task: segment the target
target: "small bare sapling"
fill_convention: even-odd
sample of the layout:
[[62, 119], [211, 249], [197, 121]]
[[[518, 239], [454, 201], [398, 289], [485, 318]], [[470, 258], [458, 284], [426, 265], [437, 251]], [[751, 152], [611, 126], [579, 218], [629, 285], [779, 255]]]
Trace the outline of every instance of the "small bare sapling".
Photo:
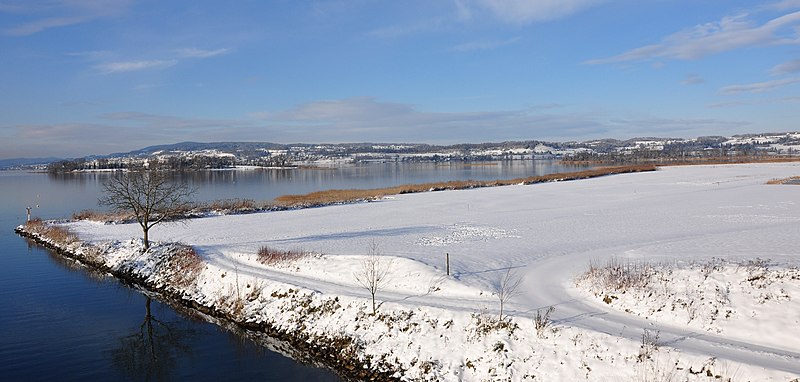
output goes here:
[[376, 301], [376, 294], [388, 284], [391, 274], [393, 261], [381, 255], [377, 243], [373, 241], [370, 243], [367, 255], [362, 261], [359, 268], [354, 274], [356, 282], [370, 293], [372, 305], [372, 313], [374, 316], [377, 312]]
[[495, 288], [494, 294], [496, 295], [499, 301], [499, 309], [500, 307], [499, 317], [500, 321], [504, 319], [504, 311], [507, 304], [515, 297], [521, 293], [520, 288], [522, 281], [522, 277], [510, 269], [508, 269]]

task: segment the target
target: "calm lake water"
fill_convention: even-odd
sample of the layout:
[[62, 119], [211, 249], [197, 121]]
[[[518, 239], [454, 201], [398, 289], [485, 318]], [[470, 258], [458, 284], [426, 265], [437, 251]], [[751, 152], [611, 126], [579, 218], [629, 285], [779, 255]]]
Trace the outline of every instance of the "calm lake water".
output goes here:
[[[47, 219], [69, 217], [73, 212], [95, 208], [103, 181], [111, 175], [106, 172], [55, 176], [15, 171], [0, 171], [0, 332], [0, 377], [8, 381], [93, 380], [196, 380], [335, 381], [340, 379], [330, 371], [302, 364], [215, 325], [179, 312], [155, 300], [151, 303], [152, 319], [145, 321], [147, 296], [110, 278], [89, 272], [39, 247], [31, 245], [13, 233], [13, 228], [25, 221], [25, 206], [34, 206], [33, 215]], [[296, 194], [335, 188], [377, 188], [403, 184], [455, 180], [494, 180], [585, 169], [549, 161], [488, 162], [481, 165], [447, 164], [369, 164], [331, 169], [277, 170], [228, 170], [185, 173], [178, 176], [198, 188], [197, 201], [232, 198], [246, 198], [263, 201], [285, 194]]]

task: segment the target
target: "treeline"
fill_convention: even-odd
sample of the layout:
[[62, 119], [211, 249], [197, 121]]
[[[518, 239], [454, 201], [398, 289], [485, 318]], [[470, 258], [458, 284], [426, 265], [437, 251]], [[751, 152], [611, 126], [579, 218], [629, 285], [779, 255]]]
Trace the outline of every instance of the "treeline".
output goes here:
[[749, 159], [758, 160], [771, 158], [794, 157], [800, 153], [790, 152], [786, 154], [780, 154], [776, 149], [769, 149], [757, 148], [751, 145], [737, 145], [734, 149], [729, 146], [724, 146], [699, 150], [688, 150], [667, 145], [661, 150], [640, 149], [612, 152], [577, 152], [564, 157], [561, 161], [574, 162], [595, 162], [625, 164], [638, 163], [659, 163], [690, 162], [700, 160], [709, 160], [737, 162], [745, 161]]
[[53, 162], [47, 165], [47, 171], [51, 173], [62, 173], [78, 171], [99, 170], [111, 170], [146, 167], [153, 169], [172, 170], [176, 171], [187, 170], [199, 170], [232, 168], [238, 165], [243, 165], [269, 167], [289, 167], [292, 163], [292, 159], [285, 155], [278, 155], [266, 157], [248, 158], [237, 158], [233, 156], [215, 156], [195, 155], [193, 156], [175, 156], [142, 158], [92, 159], [80, 158]]

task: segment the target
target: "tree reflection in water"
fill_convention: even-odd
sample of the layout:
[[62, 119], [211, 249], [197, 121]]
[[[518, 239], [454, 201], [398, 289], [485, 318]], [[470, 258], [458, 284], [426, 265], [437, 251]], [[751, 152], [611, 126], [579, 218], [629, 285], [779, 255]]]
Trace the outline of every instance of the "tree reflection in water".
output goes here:
[[132, 380], [167, 380], [178, 365], [178, 358], [190, 354], [191, 348], [187, 343], [196, 332], [188, 327], [184, 328], [179, 326], [180, 322], [162, 322], [153, 316], [151, 310], [151, 297], [146, 297], [146, 314], [144, 320], [137, 331], [120, 339], [119, 347], [112, 351], [112, 362], [126, 377]]

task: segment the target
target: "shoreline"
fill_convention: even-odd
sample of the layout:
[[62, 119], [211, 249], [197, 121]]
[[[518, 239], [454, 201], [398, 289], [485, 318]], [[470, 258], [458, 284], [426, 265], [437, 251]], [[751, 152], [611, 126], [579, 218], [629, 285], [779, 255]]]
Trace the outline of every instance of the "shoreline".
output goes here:
[[[476, 181], [471, 180], [410, 184], [373, 189], [332, 189], [297, 195], [281, 195], [269, 202], [259, 202], [249, 199], [230, 199], [201, 202], [187, 212], [180, 218], [200, 218], [209, 216], [283, 211], [376, 201], [388, 196], [442, 191], [463, 190], [514, 185], [528, 185], [552, 182], [560, 182], [595, 178], [610, 175], [657, 171], [659, 166], [644, 164], [646, 165], [602, 166], [594, 169], [572, 172], [563, 172], [502, 180]], [[109, 212], [103, 212], [92, 210], [85, 210], [73, 214], [72, 220], [87, 220], [108, 223], [126, 223], [134, 220], [129, 216], [122, 216]]]
[[[206, 271], [189, 289], [176, 288], [168, 268], [164, 275], [160, 267], [170, 265], [167, 251], [172, 244], [160, 243], [145, 256], [135, 253], [138, 245], [132, 240], [125, 244], [118, 235], [112, 245], [91, 239], [94, 223], [83, 223], [84, 228], [77, 231], [87, 235], [92, 245], [106, 247], [108, 269], [123, 271], [139, 285], [204, 313], [203, 308], [213, 317], [231, 321], [237, 327], [288, 340], [299, 349], [323, 360], [338, 356], [325, 365], [343, 374], [368, 370], [384, 373], [379, 380], [480, 380], [500, 375], [520, 377], [541, 377], [555, 373], [564, 379], [568, 375], [616, 375], [614, 370], [629, 371], [658, 364], [635, 359], [637, 333], [616, 336], [571, 325], [566, 321], [539, 337], [532, 326], [529, 312], [519, 311], [510, 319], [508, 331], [491, 326], [493, 312], [475, 310], [487, 303], [492, 307], [492, 297], [467, 297], [469, 307], [452, 305], [448, 300], [463, 295], [456, 285], [442, 285], [443, 293], [409, 304], [395, 302], [406, 299], [396, 295], [375, 315], [368, 314], [363, 294], [353, 290], [320, 288], [319, 284], [307, 284], [295, 268], [312, 272], [328, 265], [351, 267], [353, 256], [335, 256], [288, 264], [288, 268], [255, 266], [247, 251], [224, 255], [220, 253], [205, 253]], [[539, 190], [586, 190], [587, 184], [574, 186], [552, 184], [527, 190], [519, 188], [455, 195], [460, 198], [496, 200], [496, 195], [525, 194]], [[680, 370], [710, 370], [701, 357], [677, 349], [664, 347], [657, 356], [659, 360], [679, 356]], [[92, 263], [92, 257], [85, 256], [84, 242], [58, 246], [40, 237], [39, 240]], [[257, 289], [260, 281], [266, 282], [266, 289], [253, 299], [246, 297], [236, 305], [239, 287], [248, 294], [252, 284]], [[441, 335], [462, 351], [451, 354], [429, 349], [430, 344], [436, 347]], [[254, 223], [259, 217], [222, 218], [221, 222]], [[410, 200], [443, 200], [441, 195], [420, 196]], [[502, 230], [490, 234], [513, 238], [516, 232]], [[774, 366], [754, 375], [768, 375], [782, 371]], [[590, 184], [610, 186], [614, 180], [597, 180]], [[732, 165], [726, 172], [727, 177], [739, 179]], [[403, 296], [413, 296], [419, 291], [403, 289]], [[53, 224], [54, 228], [75, 227], [70, 224]], [[663, 176], [650, 175], [641, 179], [663, 179]], [[681, 169], [680, 173], [718, 170], [689, 170]], [[391, 207], [389, 203], [376, 207], [379, 211]], [[565, 350], [564, 345], [576, 346], [575, 351]], [[718, 189], [701, 177], [709, 189]], [[660, 192], [664, 185], [655, 181], [656, 189]], [[137, 269], [128, 265], [143, 262]], [[756, 369], [746, 367], [747, 373], [754, 373]], [[356, 374], [352, 378], [369, 378]], [[463, 233], [476, 233], [467, 228]], [[619, 202], [626, 204], [628, 196]], [[405, 266], [411, 272], [419, 271]]]
[[[18, 235], [54, 252], [58, 255], [75, 262], [84, 268], [110, 275], [126, 286], [132, 287], [152, 294], [162, 302], [185, 309], [194, 314], [199, 314], [209, 322], [229, 330], [233, 327], [237, 330], [262, 336], [288, 344], [291, 348], [289, 356], [296, 361], [321, 366], [333, 371], [345, 381], [358, 380], [401, 381], [394, 376], [401, 370], [386, 370], [389, 365], [380, 365], [382, 370], [376, 370], [375, 366], [351, 356], [353, 353], [351, 348], [352, 339], [342, 338], [327, 338], [288, 332], [272, 325], [268, 322], [256, 322], [248, 321], [248, 317], [237, 317], [231, 313], [188, 297], [179, 289], [170, 288], [171, 285], [159, 286], [147, 277], [119, 270], [85, 256], [74, 250], [54, 242], [39, 234], [26, 230], [23, 225], [13, 229]], [[212, 322], [206, 319], [213, 318]]]

